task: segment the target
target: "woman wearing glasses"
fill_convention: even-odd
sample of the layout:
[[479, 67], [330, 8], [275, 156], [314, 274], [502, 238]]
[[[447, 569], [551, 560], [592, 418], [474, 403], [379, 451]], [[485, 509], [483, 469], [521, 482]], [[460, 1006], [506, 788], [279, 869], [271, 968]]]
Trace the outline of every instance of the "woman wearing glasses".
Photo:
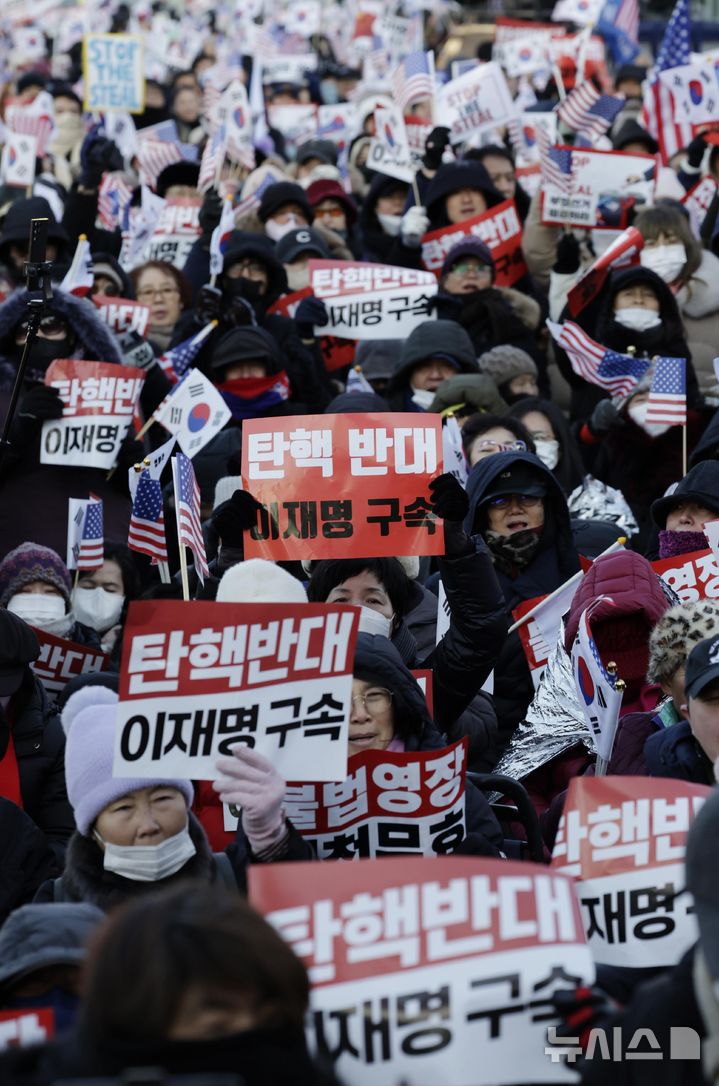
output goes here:
[[[355, 650], [352, 705], [349, 717], [349, 760], [367, 750], [399, 752], [439, 750], [446, 746], [446, 740], [432, 720], [423, 693], [394, 646], [385, 636], [359, 633]], [[232, 757], [218, 758], [217, 767], [222, 776], [212, 784], [222, 801], [242, 808], [242, 826], [247, 842], [247, 862], [263, 862], [315, 859], [315, 854], [308, 842], [300, 836], [283, 813], [285, 782], [266, 757], [245, 747], [237, 747]], [[503, 844], [502, 831], [483, 794], [468, 782], [466, 794], [466, 836], [453, 851], [460, 854], [499, 856]]]
[[162, 353], [170, 346], [176, 325], [182, 313], [191, 304], [191, 289], [183, 274], [172, 265], [162, 261], [150, 261], [133, 269], [130, 274], [137, 300], [150, 308], [150, 317], [146, 335], [156, 352]]
[[[569, 512], [564, 494], [553, 474], [538, 457], [530, 453], [507, 451], [488, 456], [475, 464], [466, 483], [471, 507], [464, 526], [469, 533], [481, 536], [489, 548], [508, 612], [524, 601], [551, 593], [580, 568], [577, 552], [572, 540]], [[533, 696], [533, 684], [516, 631], [505, 642], [495, 671], [494, 698], [499, 724], [500, 739], [505, 746]]]

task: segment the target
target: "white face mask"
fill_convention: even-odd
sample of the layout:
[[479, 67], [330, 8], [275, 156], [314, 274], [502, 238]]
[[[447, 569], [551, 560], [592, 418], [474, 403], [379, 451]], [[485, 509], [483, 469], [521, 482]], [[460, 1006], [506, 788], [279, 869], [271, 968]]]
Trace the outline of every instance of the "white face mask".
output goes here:
[[642, 248], [640, 255], [640, 261], [641, 265], [648, 268], [656, 273], [667, 283], [673, 283], [678, 277], [687, 260], [686, 248], [680, 243], [673, 243], [666, 245], [660, 245], [650, 248]]
[[388, 618], [379, 612], [363, 605], [360, 610], [359, 632], [384, 636], [389, 639], [391, 636], [392, 616]]
[[124, 595], [110, 592], [100, 586], [90, 587], [77, 586], [72, 593], [72, 603], [75, 616], [78, 621], [94, 629], [100, 633], [104, 633], [119, 621], [125, 599]]
[[384, 232], [391, 237], [399, 236], [401, 225], [402, 215], [390, 215], [377, 212], [377, 218]]
[[559, 458], [559, 442], [554, 439], [535, 439], [536, 454], [549, 470], [553, 470], [557, 465]]
[[412, 401], [418, 406], [424, 410], [428, 410], [435, 398], [435, 392], [428, 390], [412, 388]]
[[66, 626], [66, 629], [59, 633], [60, 637], [69, 630], [72, 620], [67, 624], [66, 606], [65, 601], [60, 595], [29, 592], [16, 594], [8, 601], [7, 609], [29, 624], [49, 632], [56, 633], [58, 626]]
[[616, 311], [614, 317], [615, 321], [624, 327], [634, 331], [641, 332], [657, 327], [661, 322], [661, 318], [658, 312], [641, 307], [626, 307]]
[[294, 214], [289, 214], [285, 222], [281, 223], [273, 219], [268, 219], [265, 225], [265, 231], [268, 237], [276, 243], [284, 236], [291, 231], [305, 224], [298, 219]]
[[292, 291], [299, 291], [309, 286], [309, 265], [302, 267], [297, 267], [287, 266], [285, 267], [289, 289]]
[[182, 831], [157, 845], [145, 846], [120, 846], [104, 841], [95, 830], [95, 835], [104, 847], [103, 865], [105, 870], [134, 881], [147, 882], [154, 882], [170, 877], [182, 868], [196, 853], [187, 825]]
[[648, 423], [646, 419], [648, 408], [648, 403], [646, 402], [628, 406], [627, 412], [631, 419], [646, 433], [651, 437], [658, 437], [665, 433], [671, 428], [669, 424], [661, 423]]

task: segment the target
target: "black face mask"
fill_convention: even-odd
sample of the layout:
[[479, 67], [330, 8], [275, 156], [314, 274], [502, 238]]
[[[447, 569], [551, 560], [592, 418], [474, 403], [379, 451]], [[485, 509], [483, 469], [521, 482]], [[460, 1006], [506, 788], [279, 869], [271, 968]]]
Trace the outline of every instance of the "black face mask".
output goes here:
[[[39, 336], [31, 346], [26, 375], [26, 380], [44, 380], [45, 373], [50, 364], [56, 359], [61, 359], [70, 357], [76, 345], [76, 337], [71, 334], [59, 339], [47, 339]], [[24, 344], [16, 344], [13, 353], [13, 360], [19, 362], [22, 356]]]
[[263, 284], [258, 282], [241, 276], [238, 278], [228, 278], [223, 281], [223, 293], [225, 297], [229, 299], [240, 298], [251, 303], [253, 306], [263, 298], [262, 291]]

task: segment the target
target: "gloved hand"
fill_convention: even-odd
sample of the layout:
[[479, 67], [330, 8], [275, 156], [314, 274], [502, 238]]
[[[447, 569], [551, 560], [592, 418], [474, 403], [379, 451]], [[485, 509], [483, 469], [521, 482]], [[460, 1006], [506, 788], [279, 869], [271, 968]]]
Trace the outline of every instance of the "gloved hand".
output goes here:
[[250, 492], [238, 490], [226, 501], [220, 504], [212, 514], [212, 524], [222, 542], [222, 547], [241, 547], [244, 540], [244, 531], [253, 527], [257, 521], [257, 511], [262, 507]]
[[212, 233], [220, 221], [223, 205], [223, 201], [215, 188], [210, 188], [205, 194], [199, 213], [199, 222], [201, 229], [200, 239], [203, 247], [209, 247]]
[[311, 295], [301, 300], [295, 313], [294, 321], [301, 339], [306, 340], [315, 339], [315, 327], [325, 327], [329, 322], [329, 315], [323, 300]]
[[588, 422], [589, 430], [597, 437], [607, 433], [613, 428], [619, 425], [623, 425], [624, 421], [621, 417], [617, 408], [614, 404], [611, 399], [603, 399], [596, 405]]
[[222, 312], [222, 318], [223, 322], [231, 327], [242, 327], [257, 324], [255, 312], [250, 301], [237, 295], [227, 300], [223, 299]]
[[688, 165], [694, 169], [698, 169], [701, 165], [707, 146], [704, 135], [700, 134], [694, 137], [687, 148], [687, 157]]
[[19, 402], [16, 418], [35, 421], [42, 421], [61, 418], [63, 413], [63, 402], [56, 387], [39, 384], [32, 385]]
[[420, 205], [414, 205], [403, 215], [400, 226], [401, 239], [407, 248], [419, 248], [423, 235], [428, 232], [430, 224], [425, 208]]
[[470, 553], [475, 549], [464, 529], [463, 522], [469, 510], [469, 497], [456, 477], [449, 473], [444, 473], [432, 481], [429, 486], [433, 513], [444, 520], [444, 533], [445, 553], [446, 557], [455, 557]]
[[88, 133], [83, 142], [80, 152], [80, 160], [81, 170], [78, 184], [83, 188], [93, 190], [99, 188], [103, 173], [122, 170], [124, 166], [123, 156], [113, 141], [98, 134], [97, 127]]
[[565, 1025], [566, 1030], [573, 1036], [578, 1036], [581, 1048], [585, 1051], [589, 1038], [590, 1031], [603, 1023], [618, 1009], [618, 1005], [612, 1001], [608, 995], [598, 987], [584, 987], [556, 990], [551, 997], [554, 1005]]
[[578, 239], [570, 232], [565, 232], [561, 236], [557, 245], [556, 259], [553, 270], [560, 274], [570, 274], [578, 271], [580, 264], [580, 245]]
[[436, 126], [428, 135], [425, 142], [425, 151], [422, 161], [424, 166], [429, 170], [438, 170], [442, 162], [444, 152], [450, 141], [450, 129], [444, 126]]
[[279, 844], [287, 833], [283, 807], [286, 783], [266, 757], [244, 746], [238, 746], [233, 749], [233, 757], [219, 758], [216, 763], [216, 769], [223, 775], [212, 784], [222, 802], [240, 806], [242, 810], [242, 824], [254, 854], [258, 855]]
[[205, 325], [213, 320], [220, 320], [221, 316], [222, 302], [222, 293], [220, 289], [206, 284], [199, 289], [195, 305], [195, 312], [198, 320], [201, 324]]

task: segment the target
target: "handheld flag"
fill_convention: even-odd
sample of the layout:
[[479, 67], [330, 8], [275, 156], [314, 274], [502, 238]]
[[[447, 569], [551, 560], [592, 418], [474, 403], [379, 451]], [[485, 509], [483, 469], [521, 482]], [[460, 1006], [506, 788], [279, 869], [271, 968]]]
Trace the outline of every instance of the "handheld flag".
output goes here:
[[663, 164], [668, 164], [670, 158], [692, 140], [693, 128], [691, 122], [677, 113], [675, 101], [671, 90], [659, 77], [660, 73], [668, 69], [691, 63], [690, 12], [689, 0], [677, 0], [659, 49], [656, 64], [645, 91], [641, 119], [641, 123], [659, 143]]
[[232, 197], [227, 197], [223, 202], [222, 213], [219, 223], [211, 235], [210, 248], [210, 262], [209, 267], [211, 275], [215, 277], [222, 273], [224, 260], [223, 255], [230, 237], [235, 228], [235, 218]]
[[190, 369], [155, 411], [153, 418], [175, 436], [184, 454], [189, 457], [196, 455], [221, 430], [231, 417], [231, 413], [218, 389], [198, 370]]
[[153, 478], [150, 470], [145, 469], [139, 475], [133, 503], [128, 536], [128, 547], [159, 561], [167, 561], [168, 556], [165, 532], [162, 492], [162, 487], [159, 478]]
[[349, 372], [347, 378], [345, 391], [349, 393], [360, 392], [367, 392], [374, 393], [374, 390], [369, 382], [364, 376], [360, 365], [354, 365]]
[[597, 258], [581, 277], [570, 289], [567, 296], [567, 304], [571, 316], [576, 317], [586, 305], [594, 299], [601, 289], [610, 270], [615, 267], [634, 262], [644, 243], [644, 238], [635, 227], [628, 227], [610, 244], [601, 256]]
[[392, 76], [393, 97], [403, 112], [415, 102], [424, 98], [432, 98], [435, 94], [433, 53], [420, 50], [409, 54], [399, 63]]
[[443, 452], [445, 470], [456, 477], [464, 487], [468, 476], [468, 470], [461, 437], [461, 431], [457, 420], [452, 414], [445, 418], [442, 430]]
[[69, 269], [58, 289], [79, 297], [84, 297], [89, 293], [94, 284], [94, 277], [90, 245], [86, 235], [82, 234], [78, 237], [77, 246]]
[[172, 459], [173, 481], [179, 545], [181, 554], [184, 554], [184, 547], [188, 547], [192, 552], [198, 577], [203, 585], [206, 577], [210, 577], [201, 525], [200, 492], [191, 462], [184, 454], [178, 452]]
[[686, 360], [682, 358], [660, 357], [656, 359], [647, 406], [646, 422], [650, 423], [674, 425], [686, 425]]
[[591, 82], [584, 82], [569, 93], [564, 101], [556, 107], [560, 119], [580, 137], [586, 140], [590, 145], [606, 133], [625, 103], [624, 96], [614, 96], [600, 93]]
[[95, 570], [104, 563], [103, 506], [103, 501], [91, 495], [90, 499], [83, 501], [82, 518], [80, 524], [79, 536], [73, 566], [67, 568], [75, 568], [79, 570]]
[[573, 322], [566, 322], [560, 324], [547, 320], [547, 326], [555, 342], [566, 351], [574, 372], [587, 381], [606, 389], [614, 396], [628, 396], [647, 371], [651, 364], [649, 360], [621, 354], [601, 346], [589, 337], [580, 326]]
[[173, 384], [177, 383], [186, 373], [204, 341], [217, 325], [219, 321], [215, 320], [210, 322], [196, 334], [174, 347], [170, 348], [157, 359], [158, 364]]
[[617, 728], [623, 693], [617, 677], [610, 674], [601, 661], [589, 624], [590, 605], [581, 615], [576, 638], [572, 651], [572, 670], [582, 711], [596, 747], [598, 757], [597, 772], [605, 771], [611, 755]]

